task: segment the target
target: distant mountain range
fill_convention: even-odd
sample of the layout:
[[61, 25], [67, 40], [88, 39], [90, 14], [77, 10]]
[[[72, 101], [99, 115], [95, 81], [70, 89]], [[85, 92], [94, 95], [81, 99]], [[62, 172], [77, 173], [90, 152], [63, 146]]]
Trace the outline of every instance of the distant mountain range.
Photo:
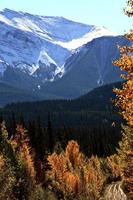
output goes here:
[[104, 27], [83, 24], [71, 21], [62, 17], [53, 17], [34, 15], [27, 13], [5, 9], [0, 12], [0, 93], [1, 95], [0, 106], [6, 105], [6, 103], [29, 100], [29, 101], [46, 99], [61, 98], [72, 98], [77, 97], [99, 86], [120, 80], [119, 75], [120, 75], [120, 71], [112, 65], [112, 60], [117, 58], [119, 55], [117, 48], [117, 44], [126, 44], [129, 42], [122, 36], [117, 36], [113, 33]]

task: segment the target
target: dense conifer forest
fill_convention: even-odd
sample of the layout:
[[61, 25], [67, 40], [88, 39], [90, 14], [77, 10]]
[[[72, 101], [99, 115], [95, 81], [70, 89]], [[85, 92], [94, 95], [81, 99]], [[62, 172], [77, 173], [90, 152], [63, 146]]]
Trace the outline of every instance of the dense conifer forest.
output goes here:
[[[113, 88], [117, 87], [121, 88], [122, 83], [114, 83], [109, 85], [108, 85], [97, 88], [93, 91], [77, 99], [71, 100], [54, 100], [30, 103], [32, 102], [14, 104], [8, 105], [3, 109], [1, 111], [1, 122], [5, 119], [8, 131], [12, 134], [14, 133], [16, 128], [17, 124], [23, 125], [26, 129], [33, 144], [38, 143], [38, 141], [43, 141], [39, 143], [40, 147], [43, 151], [50, 151], [49, 146], [52, 146], [52, 149], [58, 148], [58, 144], [61, 148], [65, 149], [67, 144], [69, 140], [77, 140], [82, 150], [86, 155], [90, 155], [94, 154], [102, 157], [113, 154], [118, 146], [118, 143], [121, 138], [121, 127], [120, 125], [123, 120], [118, 113], [118, 109], [113, 105], [113, 99], [115, 99], [115, 93], [113, 92]], [[36, 148], [36, 145], [33, 146]]]
[[111, 124], [114, 120], [120, 124], [121, 121], [122, 123], [122, 119], [118, 113], [118, 109], [114, 106], [113, 101], [114, 100], [116, 96], [114, 92], [113, 93], [113, 88], [121, 88], [122, 83], [118, 82], [119, 83], [115, 83], [103, 86], [95, 89], [87, 94], [76, 99], [60, 100], [48, 100], [37, 102], [29, 102], [13, 104], [8, 105], [3, 109], [0, 110], [0, 114], [4, 119], [9, 120], [9, 115], [11, 119], [13, 114], [14, 116], [15, 114], [14, 118], [19, 119], [22, 114], [26, 122], [32, 119], [36, 120], [39, 116], [44, 125], [47, 126], [48, 115], [50, 115], [52, 126], [56, 127], [60, 127], [66, 125], [72, 127], [77, 126], [75, 127], [82, 126], [92, 126], [104, 124]]

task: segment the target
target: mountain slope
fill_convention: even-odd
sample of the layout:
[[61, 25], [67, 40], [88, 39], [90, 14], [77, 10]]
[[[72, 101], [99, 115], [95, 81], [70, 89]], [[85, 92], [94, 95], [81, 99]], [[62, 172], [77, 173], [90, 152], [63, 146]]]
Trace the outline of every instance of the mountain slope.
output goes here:
[[[12, 68], [9, 66], [5, 66], [8, 64], [3, 62], [2, 66], [7, 68], [4, 74], [5, 75], [1, 77], [1, 81], [5, 83], [14, 87], [18, 86], [22, 90], [29, 90], [29, 95], [34, 92], [34, 96], [38, 92], [38, 99], [51, 99], [74, 98], [84, 94], [93, 89], [102, 85], [120, 80], [120, 76], [121, 72], [118, 68], [112, 65], [113, 60], [119, 57], [119, 52], [117, 48], [117, 44], [127, 44], [128, 42], [124, 37], [120, 36], [118, 37], [104, 37], [98, 38], [90, 42], [83, 46], [71, 55], [62, 69], [64, 70], [64, 76], [52, 82], [42, 82], [38, 79], [35, 80], [35, 77], [31, 76], [28, 74], [23, 72], [19, 69]], [[47, 73], [41, 68], [41, 64], [40, 67], [36, 72], [41, 80], [41, 73], [43, 74], [43, 78], [47, 74], [48, 76], [48, 70]], [[13, 98], [10, 102], [14, 102], [15, 98]], [[10, 79], [10, 85], [8, 82]], [[26, 97], [25, 100], [29, 100]], [[0, 96], [4, 99], [4, 97]], [[42, 69], [42, 73], [41, 70]]]
[[48, 122], [47, 121], [48, 113], [50, 113], [52, 120], [52, 125], [63, 126], [64, 124], [69, 125], [74, 125], [78, 126], [83, 125], [91, 125], [97, 123], [99, 124], [104, 123], [111, 123], [114, 121], [118, 122], [121, 120], [119, 115], [117, 114], [117, 110], [112, 103], [111, 99], [115, 99], [115, 95], [113, 91], [112, 91], [114, 87], [120, 88], [121, 87], [121, 83], [120, 82], [107, 85], [97, 88], [85, 95], [73, 100], [50, 100], [33, 102], [29, 102], [13, 104], [7, 106], [1, 111], [7, 115], [5, 116], [9, 116], [11, 112], [15, 112], [16, 116], [20, 115], [19, 114], [19, 113], [23, 113], [27, 120], [28, 119], [36, 119], [39, 115], [44, 123]]
[[66, 59], [70, 56], [72, 49], [76, 49], [94, 38], [96, 38], [105, 35], [112, 35], [112, 33], [105, 28], [96, 26], [83, 24], [71, 21], [66, 19], [62, 17], [51, 17], [35, 15], [32, 15], [28, 13], [18, 12], [7, 9], [2, 10], [4, 11], [0, 11], [0, 59], [4, 62], [8, 63], [12, 67], [16, 69], [17, 68], [23, 72], [32, 76], [44, 82], [48, 80], [53, 79], [55, 74], [56, 73], [61, 71], [61, 66], [65, 63]]
[[0, 83], [0, 107], [2, 107], [12, 102], [16, 102], [17, 104], [17, 102], [30, 101], [36, 101], [40, 99], [41, 100], [43, 99], [39, 94], [31, 92], [32, 91], [25, 90], [19, 89], [21, 88], [14, 87], [4, 83]]
[[104, 37], [98, 38], [88, 43], [82, 47], [67, 60], [64, 69], [66, 72], [62, 78], [52, 83], [46, 83], [46, 84], [42, 86], [42, 91], [44, 91], [49, 94], [55, 94], [59, 96], [61, 98], [74, 98], [84, 94], [93, 89], [102, 85], [103, 85], [121, 80], [120, 77], [121, 72], [118, 67], [113, 66], [112, 61], [119, 57], [119, 52], [117, 48], [117, 44], [122, 45], [124, 45], [128, 43], [128, 42], [124, 37], [120, 36], [116, 37]]
[[17, 104], [11, 104], [5, 107], [7, 109], [14, 109], [18, 107], [24, 109], [26, 108], [27, 110], [27, 104], [29, 109], [29, 110], [36, 109], [41, 110], [45, 112], [52, 112], [59, 111], [57, 112], [64, 111], [73, 111], [88, 110], [95, 111], [99, 110], [104, 111], [111, 105], [113, 106], [111, 99], [114, 99], [115, 97], [115, 93], [113, 92], [113, 88], [121, 88], [122, 82], [114, 82], [116, 83], [107, 84], [107, 85], [96, 88], [86, 94], [75, 99], [67, 100], [48, 100], [32, 102], [21, 102]]

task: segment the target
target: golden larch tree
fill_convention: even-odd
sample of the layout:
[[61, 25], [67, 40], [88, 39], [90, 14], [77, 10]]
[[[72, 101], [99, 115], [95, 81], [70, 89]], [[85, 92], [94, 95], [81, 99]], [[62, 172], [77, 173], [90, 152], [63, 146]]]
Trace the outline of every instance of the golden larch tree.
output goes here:
[[[121, 161], [121, 165], [123, 176], [123, 184], [126, 192], [128, 196], [132, 198], [133, 196], [133, 32], [132, 30], [127, 34], [125, 36], [129, 41], [129, 46], [119, 46], [120, 53], [120, 57], [118, 60], [114, 61], [114, 65], [118, 66], [121, 70], [125, 72], [124, 76], [123, 74], [122, 76], [125, 81], [123, 85], [122, 89], [116, 89], [114, 90], [117, 96], [116, 103], [116, 104], [120, 109], [122, 111], [120, 111], [123, 117], [127, 122], [128, 126], [124, 126], [123, 129], [123, 135], [122, 140], [120, 143], [120, 148], [118, 151]], [[126, 15], [127, 15], [132, 18], [133, 14], [133, 0], [128, 0], [127, 2], [127, 6], [128, 6], [125, 10]]]

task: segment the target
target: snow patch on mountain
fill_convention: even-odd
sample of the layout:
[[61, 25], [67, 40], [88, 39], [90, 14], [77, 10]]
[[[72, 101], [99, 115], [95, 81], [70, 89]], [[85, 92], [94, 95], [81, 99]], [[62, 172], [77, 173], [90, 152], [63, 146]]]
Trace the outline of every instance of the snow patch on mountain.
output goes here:
[[7, 66], [8, 64], [4, 62], [4, 61], [0, 59], [0, 76], [3, 77], [5, 70], [6, 72]]
[[9, 25], [13, 25], [12, 24], [11, 20], [7, 19], [4, 15], [0, 14], [0, 21], [5, 23]]
[[49, 67], [51, 63], [52, 64], [57, 65], [53, 59], [47, 54], [45, 49], [41, 50], [37, 63], [39, 63], [40, 60], [42, 63], [46, 63], [44, 64]]
[[67, 50], [72, 50], [76, 49], [89, 42], [96, 38], [98, 38], [104, 36], [115, 36], [118, 34], [113, 33], [104, 27], [95, 27], [97, 28], [93, 28], [90, 32], [86, 34], [82, 37], [77, 39], [74, 39], [69, 42], [59, 42], [61, 41], [55, 42], [55, 43], [62, 46], [63, 47], [69, 49]]
[[16, 18], [13, 19], [13, 20], [16, 25], [17, 23], [17, 27], [22, 30], [32, 32], [35, 28], [36, 31], [40, 31], [40, 29], [33, 23], [29, 20], [25, 18], [20, 18], [22, 19]]

